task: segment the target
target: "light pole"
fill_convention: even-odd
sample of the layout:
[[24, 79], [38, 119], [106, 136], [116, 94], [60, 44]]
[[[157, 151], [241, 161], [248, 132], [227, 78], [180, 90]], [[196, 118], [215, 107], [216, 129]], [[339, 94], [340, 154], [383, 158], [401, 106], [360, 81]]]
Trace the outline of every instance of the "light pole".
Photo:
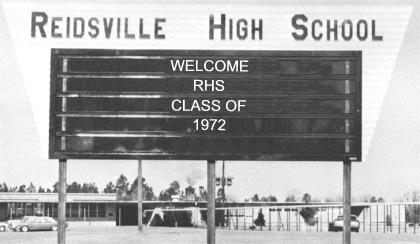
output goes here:
[[233, 177], [225, 177], [225, 161], [223, 161], [222, 172], [222, 177], [216, 177], [216, 181], [215, 182], [216, 186], [222, 186], [222, 207], [224, 207], [225, 199], [225, 186], [231, 186], [232, 184]]

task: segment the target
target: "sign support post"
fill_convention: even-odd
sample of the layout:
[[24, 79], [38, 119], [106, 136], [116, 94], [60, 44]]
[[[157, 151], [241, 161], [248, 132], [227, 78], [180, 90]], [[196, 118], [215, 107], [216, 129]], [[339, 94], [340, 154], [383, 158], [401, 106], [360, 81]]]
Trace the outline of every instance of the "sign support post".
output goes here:
[[343, 215], [344, 219], [343, 230], [343, 244], [350, 244], [351, 242], [351, 161], [344, 161], [343, 164]]
[[138, 197], [138, 230], [141, 234], [143, 231], [143, 225], [142, 220], [143, 220], [142, 201], [142, 197], [143, 193], [142, 188], [142, 161], [140, 158], [138, 161], [138, 189], [137, 193]]
[[207, 198], [207, 243], [210, 244], [215, 244], [215, 160], [208, 160], [207, 163], [207, 187], [208, 191]]
[[59, 184], [58, 205], [58, 238], [57, 243], [60, 244], [65, 244], [65, 227], [66, 205], [66, 184], [67, 164], [67, 160], [65, 159], [59, 159]]

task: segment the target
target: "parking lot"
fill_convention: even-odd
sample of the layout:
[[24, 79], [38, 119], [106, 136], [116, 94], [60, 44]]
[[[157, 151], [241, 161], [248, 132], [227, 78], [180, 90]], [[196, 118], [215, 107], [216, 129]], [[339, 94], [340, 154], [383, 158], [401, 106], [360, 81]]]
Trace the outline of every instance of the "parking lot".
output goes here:
[[[90, 226], [88, 222], [84, 223], [70, 222], [66, 234], [66, 243], [87, 243], [91, 244], [98, 243], [168, 243], [174, 244], [193, 243], [206, 243], [206, 229], [184, 228], [150, 227], [145, 227], [143, 234], [139, 234], [136, 226], [118, 227], [112, 225], [115, 223], [95, 223]], [[216, 243], [293, 243], [329, 244], [341, 243], [342, 233], [326, 232], [294, 232], [272, 231], [273, 232], [222, 230], [218, 229], [216, 233]], [[390, 233], [384, 234], [352, 233], [352, 243], [357, 244], [377, 244], [420, 243], [420, 234], [394, 234]], [[57, 232], [49, 231], [14, 232], [9, 230], [0, 234], [0, 243], [57, 243]]]

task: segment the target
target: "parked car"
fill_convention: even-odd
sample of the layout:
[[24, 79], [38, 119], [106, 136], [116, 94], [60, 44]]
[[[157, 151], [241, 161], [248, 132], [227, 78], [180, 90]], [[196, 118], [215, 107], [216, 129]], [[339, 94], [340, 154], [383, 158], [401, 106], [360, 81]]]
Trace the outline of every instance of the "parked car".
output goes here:
[[21, 222], [25, 219], [29, 217], [36, 217], [34, 216], [24, 216], [22, 217], [18, 218], [20, 219], [7, 220], [6, 223], [8, 227], [9, 228], [14, 230], [17, 224], [17, 223]]
[[[344, 218], [343, 215], [338, 215], [336, 219], [333, 223], [333, 231], [337, 232], [338, 231], [343, 231], [344, 222]], [[359, 232], [360, 227], [360, 223], [355, 215], [351, 215], [351, 231]]]
[[[58, 227], [58, 223], [53, 218], [49, 217], [29, 217], [16, 224], [15, 231], [19, 231], [26, 232], [30, 230], [50, 230], [57, 231]], [[68, 226], [67, 222], [66, 224], [66, 228]]]
[[4, 232], [5, 231], [7, 227], [7, 223], [5, 222], [0, 222], [0, 232]]

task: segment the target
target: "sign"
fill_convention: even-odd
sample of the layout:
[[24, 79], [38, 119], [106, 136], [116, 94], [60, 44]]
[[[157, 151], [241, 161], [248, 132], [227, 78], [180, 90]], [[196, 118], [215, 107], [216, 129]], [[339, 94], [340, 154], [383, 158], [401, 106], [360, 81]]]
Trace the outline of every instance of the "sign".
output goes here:
[[205, 160], [294, 160], [325, 161], [361, 160], [361, 63], [362, 53], [357, 51], [274, 51], [190, 50], [139, 50], [51, 49], [50, 139], [49, 157], [53, 159], [85, 158], [94, 159], [178, 159]]

